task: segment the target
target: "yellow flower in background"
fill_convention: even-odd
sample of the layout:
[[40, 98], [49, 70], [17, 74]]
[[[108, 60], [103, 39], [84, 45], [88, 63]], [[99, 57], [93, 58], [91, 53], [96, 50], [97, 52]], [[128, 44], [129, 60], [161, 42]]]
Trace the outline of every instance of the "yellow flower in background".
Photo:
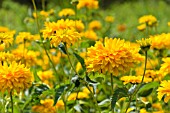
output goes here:
[[82, 32], [83, 31], [85, 27], [83, 22], [80, 20], [76, 20], [75, 23], [75, 28], [78, 32]]
[[68, 101], [72, 100], [76, 100], [76, 98], [79, 99], [89, 98], [88, 94], [84, 92], [78, 92], [78, 96], [77, 97], [77, 93], [71, 93], [68, 98]]
[[157, 21], [156, 17], [155, 17], [152, 15], [145, 15], [141, 17], [140, 17], [138, 21], [139, 21], [140, 25], [141, 24], [145, 23], [147, 25], [153, 27], [151, 26], [156, 26], [157, 25]]
[[0, 59], [1, 63], [3, 61], [10, 63], [13, 61], [15, 61], [15, 56], [12, 54], [8, 52], [0, 52]]
[[127, 28], [125, 24], [121, 24], [117, 26], [117, 30], [120, 32], [124, 32], [126, 29]]
[[23, 42], [27, 40], [32, 40], [33, 38], [33, 34], [32, 36], [30, 32], [19, 32], [19, 33], [16, 37], [16, 42], [17, 44], [21, 43], [25, 43]]
[[0, 32], [5, 32], [9, 31], [9, 28], [8, 27], [0, 26]]
[[151, 47], [151, 48], [158, 49], [169, 49], [170, 47], [170, 33], [165, 34], [167, 33], [161, 33], [163, 34], [152, 36], [150, 36], [152, 42]]
[[13, 62], [9, 64], [6, 63], [0, 64], [0, 91], [4, 93], [6, 91], [8, 91], [9, 94], [11, 91], [17, 91], [18, 94], [19, 92], [24, 90], [28, 88], [32, 85], [33, 80], [33, 76], [31, 72], [30, 73], [30, 69], [24, 66], [23, 64], [19, 63], [19, 64], [15, 62]]
[[91, 30], [89, 30], [85, 31], [83, 34], [82, 32], [82, 37], [83, 35], [86, 39], [87, 38], [91, 40], [95, 40], [94, 41], [98, 39], [98, 37], [95, 31]]
[[71, 16], [75, 15], [75, 11], [73, 9], [69, 8], [64, 8], [66, 9], [62, 9], [58, 14], [59, 17], [63, 17], [64, 15], [64, 17]]
[[129, 43], [124, 40], [122, 40], [115, 38], [113, 39], [109, 38], [105, 38], [104, 45], [99, 41], [97, 41], [94, 47], [92, 47], [88, 48], [87, 57], [87, 58], [85, 61], [88, 73], [89, 72], [100, 72], [104, 73], [107, 72], [115, 74], [113, 75], [117, 75], [121, 72], [125, 72], [127, 71], [134, 66], [134, 64], [141, 60], [142, 60], [140, 55], [138, 54], [139, 48], [134, 47]]
[[49, 15], [49, 13], [43, 10], [41, 12], [40, 10], [40, 15], [46, 17], [50, 16]]
[[105, 19], [106, 22], [113, 23], [114, 21], [114, 17], [112, 16], [106, 16]]
[[168, 22], [168, 26], [170, 26], [170, 22]]
[[136, 28], [140, 31], [144, 31], [146, 28], [146, 24], [145, 23], [140, 25]]
[[32, 111], [38, 113], [56, 113], [56, 107], [54, 106], [53, 105], [54, 102], [53, 99], [44, 99], [46, 100], [41, 100], [40, 103], [40, 105], [36, 105], [32, 107]]
[[84, 7], [88, 8], [89, 9], [98, 9], [99, 6], [97, 5], [99, 4], [98, 1], [99, 0], [79, 0], [78, 5], [77, 3], [77, 8], [80, 9]]
[[139, 40], [135, 41], [139, 44], [140, 44], [141, 49], [145, 51], [149, 50], [151, 45], [151, 39], [149, 38], [145, 38], [147, 39], [142, 38], [142, 40]]
[[161, 64], [161, 66], [160, 71], [163, 72], [170, 73], [170, 57], [165, 57], [167, 58], [162, 58], [162, 61], [165, 63]]
[[165, 96], [164, 101], [166, 103], [169, 101], [170, 97], [170, 89], [169, 88], [170, 84], [170, 80], [166, 81], [168, 80], [165, 80], [161, 82], [160, 86], [157, 90], [158, 92], [158, 96], [157, 96], [160, 102], [162, 98], [164, 96]]
[[[142, 79], [143, 76], [124, 76], [119, 79], [122, 80], [124, 84], [130, 83], [134, 84], [141, 83]], [[152, 82], [152, 78], [145, 77], [143, 82], [145, 83]]]
[[44, 83], [52, 87], [53, 85], [54, 80], [55, 82], [55, 76], [54, 78], [53, 71], [52, 70], [48, 70], [46, 71], [38, 71], [37, 74], [43, 83]]
[[147, 112], [145, 108], [141, 108], [143, 109], [140, 109], [140, 113], [150, 113], [148, 112]]
[[89, 23], [89, 29], [92, 30], [97, 30], [101, 29], [101, 22], [97, 20], [95, 20]]
[[52, 45], [56, 47], [62, 42], [67, 44], [68, 45], [74, 44], [76, 42], [81, 38], [81, 35], [79, 33], [72, 29], [66, 29], [62, 30], [63, 29], [59, 30], [58, 29], [57, 33], [49, 37], [51, 41], [50, 40], [51, 45]]
[[13, 43], [14, 37], [13, 39], [14, 33], [12, 32], [0, 32], [0, 42], [6, 44], [4, 45], [8, 47], [8, 45]]
[[56, 106], [56, 109], [63, 109], [64, 108], [64, 104], [63, 100], [58, 100], [55, 106]]

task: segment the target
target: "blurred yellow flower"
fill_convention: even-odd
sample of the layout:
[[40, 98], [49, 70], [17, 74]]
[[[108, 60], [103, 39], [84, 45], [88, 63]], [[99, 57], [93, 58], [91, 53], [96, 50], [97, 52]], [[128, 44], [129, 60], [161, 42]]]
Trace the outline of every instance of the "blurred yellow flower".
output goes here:
[[71, 93], [68, 98], [68, 101], [72, 100], [76, 100], [76, 98], [79, 99], [89, 98], [88, 94], [84, 92], [78, 92], [78, 96], [77, 97], [77, 93]]
[[75, 23], [75, 27], [78, 32], [82, 32], [83, 31], [85, 27], [82, 21], [80, 20], [76, 20]]
[[[124, 76], [119, 79], [122, 80], [124, 84], [130, 83], [134, 84], [141, 83], [142, 79], [143, 76]], [[145, 77], [143, 82], [145, 83], [152, 82], [152, 78]]]
[[142, 40], [136, 40], [137, 43], [140, 44], [141, 49], [145, 51], [149, 50], [151, 45], [151, 39], [149, 38], [145, 38], [147, 39], [142, 38]]
[[89, 29], [92, 30], [97, 30], [101, 29], [101, 25], [100, 21], [96, 20], [95, 20], [89, 23]]
[[114, 21], [114, 17], [112, 16], [106, 16], [105, 19], [106, 22], [113, 23]]
[[170, 26], [170, 22], [168, 22], [168, 26]]
[[19, 92], [24, 90], [28, 88], [32, 85], [33, 80], [33, 76], [31, 72], [30, 73], [30, 69], [24, 66], [23, 64], [19, 63], [19, 64], [15, 62], [13, 62], [9, 64], [5, 63], [3, 63], [3, 65], [0, 63], [0, 91], [3, 92], [8, 91], [9, 94], [12, 91], [17, 91], [18, 94]]
[[120, 32], [124, 32], [126, 29], [126, 25], [125, 24], [121, 24], [117, 26], [117, 30]]
[[98, 37], [95, 31], [91, 30], [89, 30], [85, 31], [83, 34], [82, 32], [82, 36], [84, 36], [84, 37], [89, 39], [92, 40], [97, 40], [98, 38]]
[[9, 31], [9, 28], [8, 27], [0, 26], [0, 32], [5, 32]]
[[163, 33], [159, 35], [150, 36], [152, 44], [151, 43], [151, 48], [158, 49], [170, 49], [170, 33], [165, 34], [167, 33]]
[[162, 61], [165, 63], [161, 64], [161, 66], [160, 71], [163, 72], [170, 73], [170, 57], [165, 57], [167, 58], [162, 58]]
[[145, 108], [141, 108], [143, 109], [140, 109], [140, 113], [148, 113]]
[[19, 32], [19, 33], [16, 38], [16, 42], [17, 44], [21, 43], [25, 43], [23, 42], [27, 40], [32, 40], [33, 39], [33, 35], [30, 34], [30, 32]]
[[63, 100], [58, 100], [56, 104], [56, 109], [63, 109], [64, 108], [64, 104]]
[[146, 28], [146, 24], [145, 23], [140, 25], [136, 28], [140, 31], [144, 31]]
[[40, 15], [46, 17], [50, 16], [49, 15], [49, 13], [43, 10], [41, 12], [40, 10]]
[[1, 61], [5, 62], [3, 61], [10, 63], [13, 61], [15, 61], [15, 59], [14, 55], [8, 52], [0, 52], [0, 61], [3, 62]]
[[98, 9], [99, 5], [98, 7], [98, 0], [79, 0], [77, 7], [79, 9], [83, 8], [84, 7], [88, 8], [89, 9]]
[[14, 37], [13, 39], [14, 33], [12, 32], [0, 32], [0, 40], [1, 44], [4, 43], [6, 47], [7, 46], [8, 48], [8, 45], [13, 43]]
[[75, 11], [73, 9], [69, 8], [64, 8], [66, 9], [63, 9], [58, 13], [59, 17], [63, 17], [64, 16], [65, 17], [75, 15]]
[[113, 75], [117, 75], [121, 72], [125, 72], [127, 71], [134, 66], [134, 64], [144, 59], [138, 54], [139, 48], [138, 48], [135, 46], [133, 46], [129, 43], [124, 40], [122, 40], [115, 38], [113, 39], [105, 37], [104, 46], [102, 42], [98, 41], [96, 43], [93, 47], [88, 48], [87, 57], [85, 60], [85, 62], [87, 69], [88, 72], [100, 72], [104, 73], [107, 72], [115, 74]]
[[157, 25], [157, 21], [156, 17], [155, 17], [152, 15], [145, 15], [141, 17], [140, 17], [138, 21], [139, 21], [140, 25], [141, 24], [145, 23], [147, 25], [153, 27], [151, 26], [156, 26]]
[[41, 100], [40, 103], [40, 105], [36, 105], [32, 107], [32, 111], [38, 113], [56, 113], [56, 109], [54, 105], [53, 107], [54, 100], [53, 102], [53, 99], [44, 99], [46, 100]]
[[169, 88], [170, 84], [170, 80], [167, 81], [165, 80], [161, 82], [160, 86], [157, 90], [158, 92], [158, 96], [157, 96], [160, 102], [162, 98], [164, 96], [165, 96], [164, 101], [166, 103], [169, 101], [170, 97], [170, 89]]

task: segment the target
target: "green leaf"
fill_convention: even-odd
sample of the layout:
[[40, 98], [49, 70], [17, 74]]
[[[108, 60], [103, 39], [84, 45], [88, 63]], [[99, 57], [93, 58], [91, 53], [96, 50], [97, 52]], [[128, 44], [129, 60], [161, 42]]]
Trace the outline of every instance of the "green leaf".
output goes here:
[[73, 53], [74, 55], [81, 64], [82, 67], [85, 72], [86, 68], [84, 60], [81, 56], [74, 52]]
[[68, 83], [67, 85], [61, 86], [57, 89], [55, 91], [54, 104], [53, 104], [54, 106], [57, 102], [59, 98], [63, 93], [64, 91], [68, 86]]
[[128, 96], [128, 92], [127, 88], [123, 87], [121, 88], [116, 88], [114, 91], [114, 93], [112, 97], [111, 103], [111, 107], [113, 110], [115, 106], [117, 101], [121, 98], [123, 97], [127, 97]]
[[92, 80], [87, 76], [86, 77], [86, 81], [94, 84], [96, 83], [98, 83]]
[[62, 53], [67, 54], [65, 46], [63, 43], [60, 43], [58, 46], [59, 49]]
[[138, 92], [139, 96], [145, 97], [151, 94], [154, 88], [158, 87], [159, 86], [159, 82], [150, 82], [152, 83], [148, 83], [144, 85], [140, 88]]

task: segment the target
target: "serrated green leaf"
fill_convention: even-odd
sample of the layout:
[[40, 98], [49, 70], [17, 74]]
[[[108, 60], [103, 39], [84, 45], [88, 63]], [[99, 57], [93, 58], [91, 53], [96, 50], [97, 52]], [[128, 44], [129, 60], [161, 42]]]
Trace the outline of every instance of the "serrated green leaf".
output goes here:
[[84, 60], [81, 56], [74, 52], [73, 53], [74, 55], [81, 64], [82, 67], [85, 72], [86, 68]]
[[114, 91], [114, 93], [112, 97], [111, 103], [111, 107], [113, 110], [115, 106], [117, 101], [121, 98], [123, 97], [127, 97], [128, 95], [128, 90], [124, 87], [122, 88], [116, 88]]
[[138, 92], [139, 96], [145, 97], [152, 93], [153, 89], [159, 86], [159, 82], [150, 82], [152, 83], [148, 83], [144, 85], [140, 88]]

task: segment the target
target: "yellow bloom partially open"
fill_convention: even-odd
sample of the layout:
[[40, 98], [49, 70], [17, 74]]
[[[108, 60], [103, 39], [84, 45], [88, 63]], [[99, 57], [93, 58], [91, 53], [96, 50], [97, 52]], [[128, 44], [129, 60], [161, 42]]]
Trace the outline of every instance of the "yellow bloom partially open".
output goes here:
[[79, 0], [79, 2], [77, 6], [78, 9], [80, 9], [84, 7], [88, 8], [89, 9], [97, 9], [99, 7], [98, 4], [98, 0]]

